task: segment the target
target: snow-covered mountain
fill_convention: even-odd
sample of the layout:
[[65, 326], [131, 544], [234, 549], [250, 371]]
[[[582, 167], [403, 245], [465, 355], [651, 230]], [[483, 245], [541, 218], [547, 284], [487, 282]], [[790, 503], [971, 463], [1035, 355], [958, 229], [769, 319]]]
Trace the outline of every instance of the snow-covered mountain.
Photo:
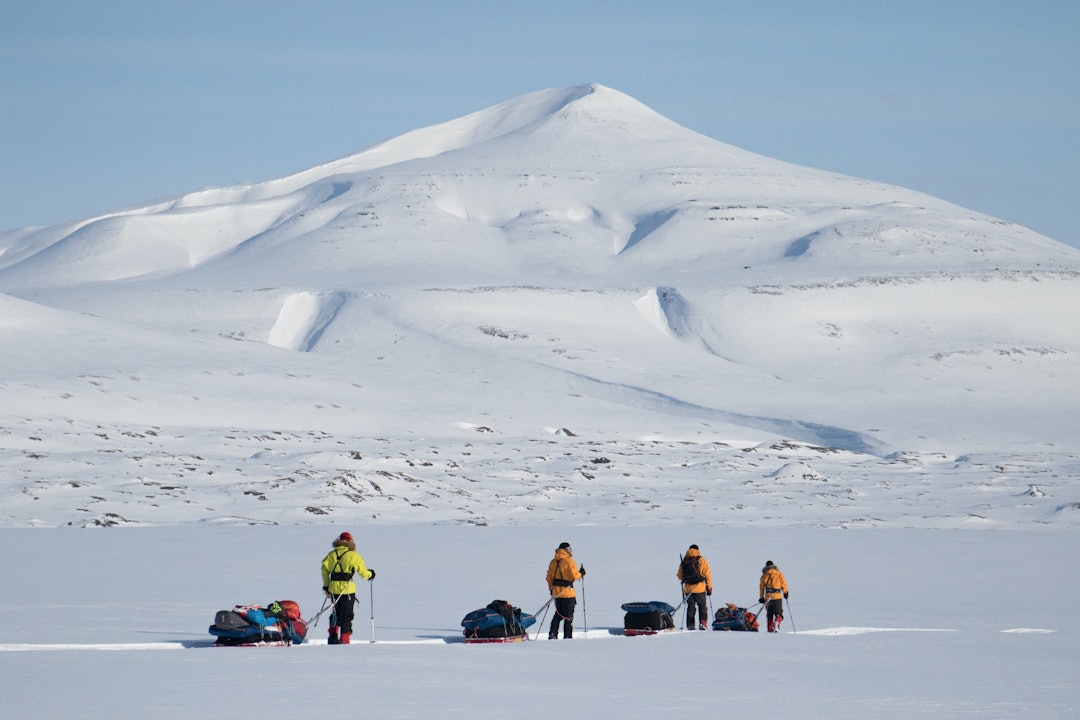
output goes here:
[[0, 382], [6, 402], [0, 415], [1, 525], [163, 523], [208, 519], [279, 523], [358, 516], [405, 521], [675, 523], [691, 502], [699, 522], [952, 525], [969, 522], [1076, 522], [1075, 478], [1080, 464], [1080, 252], [1023, 228], [913, 191], [764, 158], [684, 129], [616, 90], [587, 85], [536, 92], [440, 125], [415, 130], [342, 159], [281, 179], [206, 190], [68, 224], [0, 234]]

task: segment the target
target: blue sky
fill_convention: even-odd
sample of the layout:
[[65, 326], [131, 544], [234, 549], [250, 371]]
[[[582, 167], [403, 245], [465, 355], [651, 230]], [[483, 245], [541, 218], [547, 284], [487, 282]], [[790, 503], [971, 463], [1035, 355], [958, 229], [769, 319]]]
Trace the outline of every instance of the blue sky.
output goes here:
[[627, 93], [674, 121], [716, 139], [777, 159], [910, 187], [1032, 228], [1063, 242], [1080, 246], [1072, 211], [1080, 192], [1080, 3], [1070, 0], [1019, 2], [961, 0], [772, 2], [476, 1], [466, 3], [401, 0], [382, 2], [299, 1], [7, 0], [0, 6], [0, 229], [59, 223], [205, 187], [278, 177], [340, 157], [409, 130], [441, 122], [535, 90], [597, 82]]

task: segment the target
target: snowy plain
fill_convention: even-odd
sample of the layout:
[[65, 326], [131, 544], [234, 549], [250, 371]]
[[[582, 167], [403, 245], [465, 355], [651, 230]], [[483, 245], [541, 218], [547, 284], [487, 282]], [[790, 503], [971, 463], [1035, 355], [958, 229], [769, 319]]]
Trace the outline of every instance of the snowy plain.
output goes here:
[[[1080, 657], [1071, 610], [1080, 519], [1080, 252], [1019, 227], [907, 190], [761, 158], [683, 129], [613, 89], [592, 85], [532, 93], [283, 179], [201, 191], [61, 226], [0, 233], [0, 574], [9, 622], [0, 649], [5, 717], [313, 717], [352, 711], [382, 717], [651, 717], [704, 712], [765, 717], [1075, 717], [1080, 703]], [[293, 598], [310, 618], [319, 608], [318, 563], [339, 531], [350, 530], [379, 579], [362, 589], [355, 646], [325, 647], [323, 621], [303, 646], [213, 649], [207, 628], [219, 608]], [[754, 604], [761, 564], [774, 559], [793, 586], [785, 633], [679, 633], [653, 638], [622, 638], [622, 602], [678, 599], [677, 557], [696, 542], [715, 569], [716, 603]], [[478, 647], [461, 642], [460, 617], [500, 597], [530, 612], [545, 602], [543, 575], [556, 544], [567, 539], [589, 571], [575, 640]]]
[[[1072, 717], [1080, 704], [1078, 629], [1069, 604], [1080, 588], [1073, 566], [1080, 546], [1075, 533], [1039, 530], [996, 531], [705, 527], [688, 525], [675, 528], [636, 527], [315, 526], [251, 527], [190, 525], [102, 530], [3, 530], [2, 568], [8, 621], [0, 652], [6, 718], [131, 717], [289, 718], [358, 713], [379, 717], [546, 717], [648, 718], [700, 713], [777, 718]], [[359, 549], [378, 574], [373, 584], [361, 588], [354, 646], [326, 646], [324, 617], [311, 633], [312, 643], [289, 647], [215, 648], [207, 631], [215, 610], [290, 597], [311, 617], [320, 607], [318, 564], [337, 530], [346, 527], [357, 533]], [[678, 604], [677, 556], [697, 542], [715, 570], [713, 603], [754, 604], [761, 564], [773, 558], [790, 582], [789, 616], [781, 633], [684, 632], [654, 637], [621, 637], [623, 602], [656, 599]], [[567, 539], [587, 569], [575, 639], [490, 646], [464, 645], [459, 622], [468, 611], [504, 598], [532, 613], [547, 599], [543, 576], [556, 544]]]

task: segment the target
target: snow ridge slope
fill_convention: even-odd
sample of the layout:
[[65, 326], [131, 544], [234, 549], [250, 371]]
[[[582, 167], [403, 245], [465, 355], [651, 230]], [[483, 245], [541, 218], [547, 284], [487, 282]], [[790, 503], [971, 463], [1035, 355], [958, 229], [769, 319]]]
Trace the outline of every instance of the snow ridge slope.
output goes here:
[[[587, 454], [591, 443], [628, 443], [640, 454], [653, 442], [669, 443], [658, 466], [720, 507], [748, 506], [747, 498], [713, 487], [717, 469], [761, 483], [752, 449], [794, 442], [839, 460], [827, 476], [869, 467], [900, 483], [909, 457], [1025, 458], [1007, 484], [1014, 502], [1049, 522], [1072, 522], [1068, 489], [1080, 403], [1080, 252], [1021, 228], [913, 191], [764, 158], [687, 130], [622, 94], [595, 84], [533, 93], [440, 125], [418, 129], [336, 161], [280, 179], [205, 190], [61, 226], [0, 235], [0, 289], [8, 315], [0, 329], [7, 410], [0, 428], [19, 441], [3, 459], [15, 488], [7, 521], [31, 523], [46, 457], [61, 458], [49, 477], [77, 477], [79, 505], [65, 521], [137, 515], [126, 505], [97, 513], [135, 488], [168, 486], [170, 472], [212, 472], [212, 486], [231, 463], [192, 449], [186, 470], [118, 459], [102, 465], [98, 441], [148, 433], [240, 438], [257, 482], [297, 484], [291, 502], [330, 513], [359, 510], [323, 500], [329, 486], [375, 502], [356, 488], [385, 484], [382, 468], [336, 467], [328, 479], [307, 467], [308, 452], [267, 455], [260, 438], [314, 434], [331, 447], [380, 438], [388, 455], [416, 453], [413, 435], [453, 448], [483, 435], [518, 452], [553, 441]], [[597, 484], [592, 516], [637, 490], [582, 466], [558, 467], [543, 453], [508, 472], [554, 489], [577, 477]], [[417, 516], [470, 517], [451, 488], [476, 479], [460, 460], [427, 480], [438, 500], [397, 492]], [[809, 494], [823, 524], [858, 521], [858, 487], [847, 495]], [[74, 430], [49, 453], [34, 446], [69, 420]], [[948, 524], [978, 504], [949, 496]], [[269, 519], [264, 499], [228, 516]], [[1052, 489], [1033, 501], [1028, 486]], [[782, 499], [767, 511], [786, 518]]]

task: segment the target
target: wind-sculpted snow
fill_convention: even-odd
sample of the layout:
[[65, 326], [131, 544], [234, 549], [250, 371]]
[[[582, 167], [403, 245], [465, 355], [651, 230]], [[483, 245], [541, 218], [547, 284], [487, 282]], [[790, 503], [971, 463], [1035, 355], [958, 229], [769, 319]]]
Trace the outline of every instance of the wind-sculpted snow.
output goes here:
[[[920, 270], [999, 263], [1029, 263], [1034, 252], [1044, 267], [1075, 259], [1077, 253], [1022, 229], [907, 190], [795, 166], [757, 156], [685, 130], [621, 94], [597, 85], [534, 94], [434, 127], [417, 130], [338, 161], [281, 179], [226, 188], [211, 188], [148, 206], [30, 234], [5, 233], [0, 280], [9, 285], [72, 283], [168, 274], [193, 269], [254, 238], [264, 238], [262, 251], [299, 239], [308, 251], [339, 237], [355, 245], [357, 233], [397, 255], [401, 239], [447, 259], [468, 235], [505, 228], [518, 218], [548, 217], [559, 221], [538, 234], [587, 238], [598, 229], [610, 232], [605, 252], [625, 257], [617, 267], [664, 264], [681, 268], [689, 261], [711, 272], [793, 258], [818, 265], [886, 268], [892, 262]], [[493, 266], [498, 272], [559, 261], [546, 244], [529, 244]], [[321, 253], [291, 255], [289, 268], [321, 267]], [[442, 224], [435, 213], [442, 210], [458, 221]], [[244, 272], [258, 274], [258, 264], [249, 260]], [[364, 254], [348, 260], [362, 271]]]
[[333, 320], [346, 299], [341, 293], [317, 294], [307, 292], [291, 294], [285, 299], [280, 312], [267, 340], [268, 344], [285, 349], [308, 351], [312, 349], [326, 328]]
[[578, 379], [593, 387], [585, 395], [617, 404], [650, 410], [661, 415], [689, 416], [724, 425], [757, 429], [772, 435], [860, 454], [885, 454], [891, 451], [877, 441], [853, 431], [795, 420], [748, 416], [699, 405], [647, 389], [602, 381], [596, 378], [574, 374]]
[[[957, 527], [1076, 523], [1073, 483], [1080, 420], [1080, 252], [1021, 228], [907, 189], [763, 158], [685, 129], [610, 87], [584, 85], [536, 92], [432, 127], [421, 128], [288, 177], [203, 190], [54, 227], [0, 233], [0, 434], [0, 525], [143, 525], [194, 521], [284, 523], [363, 515], [394, 522], [437, 521], [489, 524], [552, 521], [677, 523], [671, 504], [696, 503], [715, 522]], [[978, 468], [929, 458], [982, 457]], [[790, 447], [806, 448], [811, 457], [780, 457]]]
[[224, 254], [250, 238], [260, 234], [303, 207], [303, 198], [286, 196], [254, 204], [223, 204], [194, 208], [171, 208], [150, 213], [132, 213], [111, 215], [82, 224], [34, 251], [22, 249], [38, 245], [38, 234], [53, 235], [46, 229], [30, 235], [10, 249], [14, 256], [24, 258], [0, 271], [0, 282], [17, 286], [49, 286], [91, 282], [105, 282], [143, 276], [165, 275], [187, 271]]
[[[398, 432], [382, 436], [264, 428], [91, 425], [70, 418], [6, 423], [0, 429], [5, 490], [0, 503], [0, 527], [143, 526], [198, 523], [257, 525], [449, 523], [482, 526], [563, 524], [680, 527], [690, 518], [707, 527], [966, 528], [1077, 527], [1080, 523], [1074, 477], [1080, 472], [1080, 454], [1054, 453], [1044, 449], [1027, 454], [954, 456], [909, 452], [878, 456], [843, 448], [788, 441], [729, 443], [688, 439], [630, 438], [616, 429], [584, 438], [571, 427], [552, 426], [528, 439], [507, 434], [497, 425], [460, 422], [456, 431], [439, 437]], [[785, 427], [770, 420], [717, 416], [710, 422], [782, 426], [773, 429], [828, 440], [830, 431], [853, 445], [861, 440], [837, 429]], [[107, 378], [85, 378], [87, 385], [101, 391], [110, 384]]]

